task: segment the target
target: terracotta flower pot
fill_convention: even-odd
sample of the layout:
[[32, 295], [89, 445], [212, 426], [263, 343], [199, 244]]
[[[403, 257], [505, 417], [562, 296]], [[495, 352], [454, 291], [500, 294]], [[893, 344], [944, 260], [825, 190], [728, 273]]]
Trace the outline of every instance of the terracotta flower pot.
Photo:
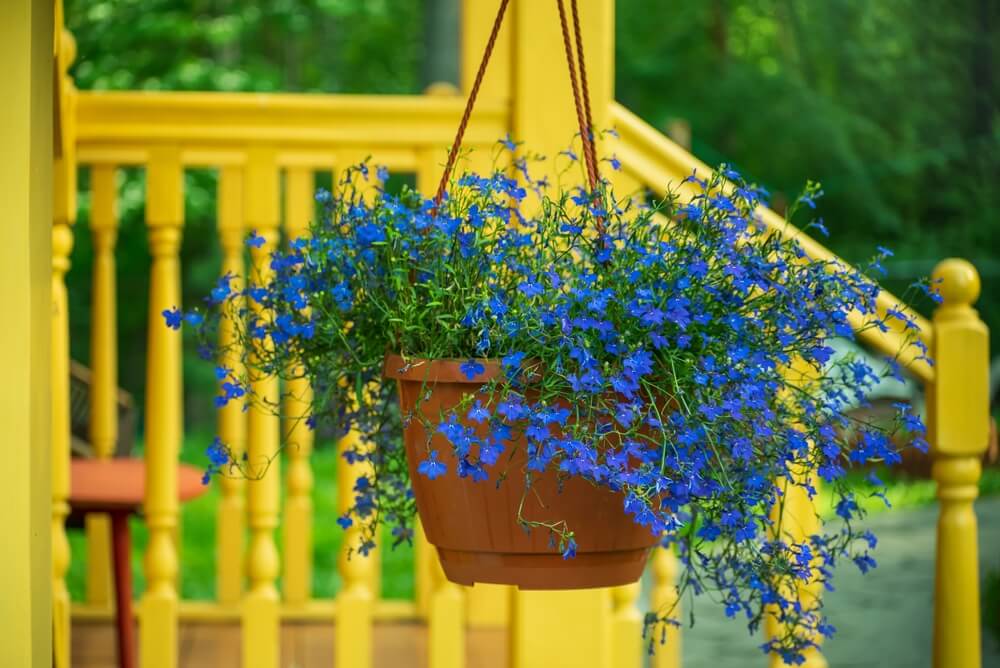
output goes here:
[[[431, 445], [448, 468], [447, 474], [431, 480], [417, 472], [418, 463], [427, 457], [425, 427], [415, 418], [404, 428], [404, 440], [417, 507], [428, 541], [436, 546], [446, 577], [455, 583], [471, 585], [477, 582], [517, 585], [521, 589], [576, 589], [623, 585], [639, 580], [651, 548], [659, 541], [647, 527], [638, 526], [623, 508], [623, 495], [574, 477], [559, 484], [556, 474], [548, 471], [534, 480], [530, 493], [524, 496], [523, 468], [527, 459], [524, 442], [510, 442], [488, 481], [478, 482], [456, 475], [458, 463], [447, 438], [434, 433]], [[470, 381], [460, 370], [463, 360], [410, 360], [409, 365], [398, 355], [386, 356], [384, 377], [397, 380], [402, 413], [412, 412], [422, 391], [430, 391], [418, 409], [436, 425], [443, 413], [502, 373], [499, 363], [482, 361], [486, 371]], [[576, 536], [576, 557], [566, 559], [552, 546], [548, 530], [539, 527], [528, 532], [517, 523], [518, 507], [524, 498], [522, 515], [530, 520], [565, 521]], [[509, 475], [498, 487], [495, 475], [507, 468]], [[481, 435], [487, 427], [471, 423]], [[507, 464], [507, 456], [516, 448], [516, 454]]]

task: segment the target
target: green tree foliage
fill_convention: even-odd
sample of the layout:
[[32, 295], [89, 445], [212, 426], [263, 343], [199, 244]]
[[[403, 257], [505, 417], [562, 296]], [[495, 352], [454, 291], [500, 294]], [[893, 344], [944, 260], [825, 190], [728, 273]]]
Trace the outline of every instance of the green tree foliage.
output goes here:
[[[617, 98], [659, 128], [673, 117], [691, 122], [694, 153], [710, 164], [726, 160], [770, 189], [777, 198], [800, 191], [808, 177], [823, 182], [826, 194], [821, 207], [834, 236], [829, 245], [850, 259], [877, 243], [897, 249], [894, 289], [929, 271], [938, 258], [961, 254], [976, 262], [985, 276], [981, 310], [996, 332], [1000, 327], [1000, 260], [992, 249], [1000, 245], [1000, 50], [994, 35], [1000, 24], [1000, 4], [994, 0], [954, 0], [948, 3], [923, 0], [709, 0], [685, 3], [617, 0]], [[73, 73], [80, 88], [355, 93], [417, 93], [427, 72], [447, 69], [424, 56], [432, 50], [455, 49], [450, 30], [428, 31], [424, 17], [451, 16], [455, 0], [66, 0], [67, 22], [80, 47]], [[143, 383], [147, 258], [143, 226], [141, 173], [134, 171], [123, 181], [123, 229], [118, 246], [122, 386], [141, 394]], [[215, 172], [188, 173], [184, 255], [185, 296], [204, 294], [219, 264], [214, 224]], [[89, 238], [80, 224], [70, 279], [75, 357], [87, 361], [90, 267]], [[207, 366], [190, 363], [189, 386], [212, 387]], [[189, 405], [189, 419], [208, 419], [207, 402], [196, 396]], [[83, 197], [81, 223], [87, 220], [87, 197]]]
[[412, 93], [418, 89], [418, 74], [423, 55], [421, 23], [422, 3], [408, 0], [164, 0], [66, 0], [67, 25], [78, 41], [79, 55], [74, 73], [80, 88], [113, 89], [324, 92], [329, 93]]
[[935, 260], [955, 253], [976, 260], [985, 276], [983, 310], [996, 323], [999, 302], [987, 289], [1000, 275], [994, 249], [1000, 240], [1000, 89], [1000, 48], [994, 31], [1000, 22], [1000, 5], [993, 0], [958, 0], [946, 3], [917, 0], [835, 0], [709, 0], [699, 3], [648, 3], [621, 0], [618, 13], [617, 98], [661, 128], [671, 116], [690, 120], [694, 153], [711, 164], [726, 158], [777, 194], [798, 192], [805, 177], [822, 181], [826, 194], [821, 208], [834, 234], [833, 248], [851, 259], [874, 240], [897, 250], [897, 257], [912, 261], [889, 265], [907, 278], [930, 271]]

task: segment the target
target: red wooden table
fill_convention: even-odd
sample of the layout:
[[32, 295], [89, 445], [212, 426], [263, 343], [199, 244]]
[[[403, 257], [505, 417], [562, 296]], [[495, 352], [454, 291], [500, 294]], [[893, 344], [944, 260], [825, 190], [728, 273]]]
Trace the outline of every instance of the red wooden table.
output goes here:
[[[116, 618], [119, 667], [132, 668], [136, 667], [134, 631], [132, 619], [131, 546], [128, 520], [130, 515], [140, 512], [144, 501], [145, 489], [145, 462], [136, 458], [76, 459], [71, 460], [71, 484], [69, 502], [72, 510], [82, 513], [105, 513], [111, 516], [113, 562], [116, 602]], [[207, 489], [201, 482], [202, 472], [188, 465], [178, 465], [178, 499], [183, 502], [197, 497]]]

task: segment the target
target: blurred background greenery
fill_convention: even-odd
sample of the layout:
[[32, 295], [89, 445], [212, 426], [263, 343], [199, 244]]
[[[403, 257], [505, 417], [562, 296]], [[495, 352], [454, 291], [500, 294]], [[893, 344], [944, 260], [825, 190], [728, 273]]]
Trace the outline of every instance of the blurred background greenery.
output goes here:
[[[898, 293], [943, 257], [959, 254], [974, 261], [985, 279], [980, 309], [995, 333], [1000, 327], [1000, 261], [995, 250], [1000, 240], [1000, 84], [998, 77], [1000, 5], [996, 0], [827, 0], [707, 0], [700, 2], [617, 0], [617, 98], [661, 130], [679, 118], [690, 125], [694, 153], [711, 164], [726, 160], [771, 190], [778, 209], [810, 179], [822, 181], [826, 194], [820, 209], [832, 234], [828, 246], [852, 261], [865, 259], [877, 243], [896, 250], [886, 285]], [[428, 82], [457, 79], [458, 0], [66, 0], [66, 18], [80, 48], [72, 73], [81, 89], [142, 89], [356, 93], [419, 93]], [[122, 181], [122, 228], [119, 245], [120, 382], [141, 401], [143, 392], [148, 258], [142, 221], [143, 183], [139, 171], [127, 171]], [[219, 259], [214, 224], [215, 172], [188, 171], [183, 261], [185, 303], [193, 305], [216, 275]], [[86, 363], [89, 357], [90, 242], [85, 229], [90, 203], [83, 197], [70, 278], [73, 357]], [[185, 375], [189, 390], [186, 417], [191, 427], [211, 429], [211, 369], [189, 355]]]

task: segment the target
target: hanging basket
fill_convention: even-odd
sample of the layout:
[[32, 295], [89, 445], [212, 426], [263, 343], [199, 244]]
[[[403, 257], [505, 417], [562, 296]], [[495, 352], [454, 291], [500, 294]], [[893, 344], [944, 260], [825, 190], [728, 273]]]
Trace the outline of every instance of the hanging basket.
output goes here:
[[[495, 478], [480, 482], [457, 476], [458, 461], [444, 435], [436, 433], [429, 439], [450, 472], [433, 480], [417, 472], [418, 463], [426, 458], [428, 437], [422, 420], [410, 419], [404, 429], [404, 439], [417, 508], [427, 539], [436, 547], [445, 574], [450, 581], [465, 585], [484, 583], [515, 585], [522, 589], [578, 589], [624, 585], [638, 580], [657, 537], [624, 512], [624, 495], [575, 477], [562, 480], [552, 470], [536, 475], [528, 491], [525, 484], [526, 444], [519, 436], [505, 445], [512, 458], [505, 458], [495, 467], [508, 473], [499, 484]], [[433, 425], [468, 396], [502, 373], [499, 363], [484, 361], [485, 371], [472, 381], [460, 371], [461, 360], [403, 360], [399, 355], [386, 356], [383, 376], [397, 381], [402, 415], [418, 411]], [[566, 560], [553, 544], [551, 534], [541, 527], [528, 531], [518, 523], [519, 514], [527, 520], [563, 520], [575, 532], [576, 556]], [[484, 437], [487, 426], [470, 422], [466, 424]]]

